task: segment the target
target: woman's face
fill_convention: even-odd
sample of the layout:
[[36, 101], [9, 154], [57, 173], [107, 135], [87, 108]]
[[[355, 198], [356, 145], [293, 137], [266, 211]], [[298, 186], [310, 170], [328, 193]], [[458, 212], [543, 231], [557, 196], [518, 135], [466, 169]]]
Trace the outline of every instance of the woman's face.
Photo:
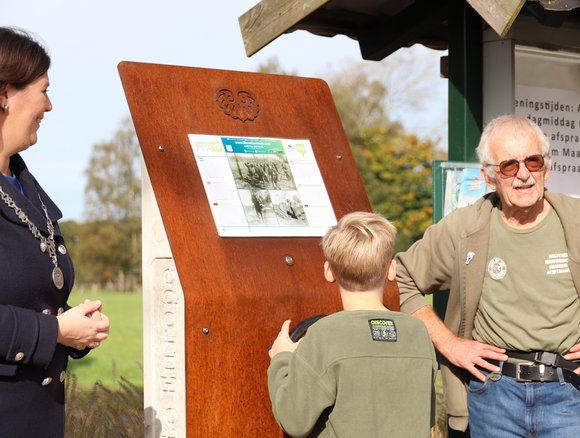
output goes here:
[[48, 72], [41, 76], [22, 89], [18, 89], [9, 84], [5, 87], [5, 99], [3, 100], [8, 106], [4, 113], [5, 117], [4, 123], [2, 126], [2, 135], [6, 152], [12, 155], [26, 149], [37, 142], [37, 133], [45, 112], [52, 111], [52, 105], [47, 93], [49, 84]]

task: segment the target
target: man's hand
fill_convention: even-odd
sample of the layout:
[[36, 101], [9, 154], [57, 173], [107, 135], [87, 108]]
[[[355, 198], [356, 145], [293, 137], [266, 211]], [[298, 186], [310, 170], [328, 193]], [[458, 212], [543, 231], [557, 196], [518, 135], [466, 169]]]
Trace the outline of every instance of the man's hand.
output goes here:
[[465, 369], [482, 381], [485, 381], [485, 376], [476, 366], [496, 373], [500, 373], [500, 367], [490, 364], [486, 359], [501, 361], [507, 361], [508, 357], [505, 353], [505, 349], [482, 343], [477, 341], [460, 338], [454, 335], [437, 315], [431, 306], [424, 306], [413, 313], [413, 315], [423, 321], [427, 329], [435, 348], [450, 362], [455, 365]]
[[286, 351], [293, 352], [297, 347], [298, 343], [294, 343], [290, 338], [289, 333], [290, 320], [286, 320], [282, 325], [281, 330], [276, 338], [273, 343], [268, 353], [271, 359], [279, 352]]
[[[575, 344], [577, 345], [572, 346], [567, 354], [562, 357], [567, 360], [574, 361], [580, 359], [580, 343]], [[573, 371], [578, 375], [580, 375], [580, 366]]]
[[481, 381], [485, 381], [485, 375], [477, 368], [479, 367], [494, 373], [500, 373], [500, 368], [486, 361], [488, 360], [505, 361], [509, 358], [505, 354], [505, 349], [500, 348], [473, 340], [468, 340], [453, 336], [446, 341], [444, 345], [440, 347], [439, 352], [455, 365], [465, 369]]

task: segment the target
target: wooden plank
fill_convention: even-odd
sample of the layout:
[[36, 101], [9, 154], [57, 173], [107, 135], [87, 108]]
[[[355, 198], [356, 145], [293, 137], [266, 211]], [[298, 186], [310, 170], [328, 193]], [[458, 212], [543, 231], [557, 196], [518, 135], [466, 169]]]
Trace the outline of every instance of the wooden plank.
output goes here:
[[492, 28], [502, 38], [506, 35], [524, 4], [526, 0], [466, 0]]
[[570, 26], [564, 26], [557, 28], [552, 27], [541, 24], [534, 18], [526, 16], [522, 16], [511, 26], [509, 37], [517, 41], [519, 44], [536, 46], [552, 50], [563, 50], [575, 52], [580, 52], [580, 25], [574, 27]]
[[331, 0], [263, 0], [238, 18], [239, 23], [247, 56], [251, 56], [291, 28], [307, 16]]

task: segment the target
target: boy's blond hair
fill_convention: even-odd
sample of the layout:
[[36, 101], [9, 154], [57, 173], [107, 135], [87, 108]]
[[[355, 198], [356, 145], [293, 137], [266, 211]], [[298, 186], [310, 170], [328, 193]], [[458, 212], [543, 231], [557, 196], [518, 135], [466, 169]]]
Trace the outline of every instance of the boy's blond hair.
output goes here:
[[325, 257], [328, 262], [336, 280], [343, 288], [353, 291], [362, 291], [369, 290], [381, 285], [384, 280], [389, 264], [392, 259], [396, 236], [396, 229], [390, 222], [379, 214], [366, 212], [353, 212], [342, 217], [336, 225], [330, 228], [322, 239], [321, 245]]

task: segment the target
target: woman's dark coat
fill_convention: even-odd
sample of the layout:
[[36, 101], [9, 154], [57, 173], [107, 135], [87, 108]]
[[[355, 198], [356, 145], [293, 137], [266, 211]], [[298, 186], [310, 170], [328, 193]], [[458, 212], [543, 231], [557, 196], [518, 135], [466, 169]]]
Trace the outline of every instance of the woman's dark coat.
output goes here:
[[[52, 280], [53, 263], [47, 252], [40, 251], [40, 242], [4, 201], [0, 200], [0, 429], [1, 437], [61, 438], [64, 434], [64, 384], [68, 356], [79, 358], [89, 352], [71, 349], [57, 343], [58, 326], [56, 316], [68, 308], [66, 303], [74, 282], [74, 271], [68, 252], [63, 254], [57, 250], [58, 264], [64, 274], [64, 287], [60, 290], [55, 287]], [[0, 175], [0, 186], [26, 214], [42, 234], [48, 236], [47, 221], [39, 200], [39, 194], [47, 208], [49, 216], [55, 228], [56, 247], [65, 243], [56, 223], [63, 215], [29, 172], [19, 155], [11, 157], [10, 168], [23, 187], [24, 195], [4, 177]]]

